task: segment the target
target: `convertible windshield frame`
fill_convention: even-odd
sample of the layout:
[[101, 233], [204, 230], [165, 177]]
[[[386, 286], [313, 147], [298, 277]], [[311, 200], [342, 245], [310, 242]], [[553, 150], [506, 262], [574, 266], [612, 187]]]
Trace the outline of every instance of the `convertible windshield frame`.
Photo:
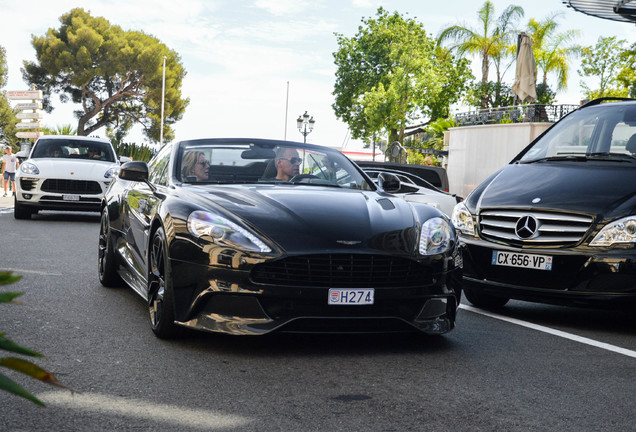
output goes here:
[[[177, 182], [185, 184], [266, 184], [284, 186], [301, 184], [305, 185], [367, 190], [376, 190], [375, 186], [359, 168], [339, 151], [328, 147], [294, 142], [256, 139], [200, 139], [180, 142], [175, 151], [173, 169], [174, 177]], [[278, 173], [277, 162], [281, 159], [286, 160], [288, 164], [297, 165], [298, 174], [288, 181], [276, 178]]]

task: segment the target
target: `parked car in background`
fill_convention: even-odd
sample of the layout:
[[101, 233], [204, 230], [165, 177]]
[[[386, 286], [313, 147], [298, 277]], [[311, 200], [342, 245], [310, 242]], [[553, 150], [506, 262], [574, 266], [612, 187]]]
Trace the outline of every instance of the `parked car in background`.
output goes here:
[[396, 176], [384, 172], [377, 185], [339, 151], [326, 147], [292, 142], [254, 139], [200, 139], [168, 144], [149, 162], [130, 162], [123, 165], [104, 197], [99, 238], [98, 268], [101, 284], [114, 287], [124, 281], [147, 302], [151, 328], [159, 338], [174, 337], [179, 326], [213, 332], [257, 335], [277, 331], [306, 332], [340, 332], [417, 331], [429, 334], [441, 334], [452, 330], [461, 293], [461, 258], [452, 223], [441, 211], [426, 205], [408, 202], [387, 193], [400, 185]]
[[[101, 138], [79, 136], [49, 135], [40, 137], [35, 143], [27, 159], [20, 166], [16, 173], [16, 192], [14, 196], [14, 218], [19, 219], [27, 219], [40, 210], [89, 211], [99, 211], [103, 194], [118, 170], [120, 163], [109, 140]], [[128, 161], [128, 158], [122, 158], [123, 161]]]
[[363, 168], [377, 168], [397, 170], [415, 175], [423, 179], [444, 192], [449, 192], [449, 185], [447, 173], [445, 168], [441, 167], [421, 165], [374, 161], [354, 161], [357, 165]]
[[456, 204], [462, 200], [455, 196], [442, 191], [423, 179], [412, 174], [400, 171], [380, 168], [363, 168], [364, 172], [373, 179], [377, 179], [380, 173], [390, 173], [397, 176], [400, 181], [400, 188], [392, 194], [411, 202], [418, 202], [429, 205], [439, 209], [450, 217]]
[[479, 185], [464, 201], [456, 206], [452, 219], [459, 232], [464, 251], [464, 291], [467, 299], [476, 306], [489, 307], [502, 306], [512, 299], [570, 305], [601, 305], [634, 307], [636, 303], [636, 100], [604, 103], [608, 98], [593, 101], [568, 114], [530, 144], [506, 166]]

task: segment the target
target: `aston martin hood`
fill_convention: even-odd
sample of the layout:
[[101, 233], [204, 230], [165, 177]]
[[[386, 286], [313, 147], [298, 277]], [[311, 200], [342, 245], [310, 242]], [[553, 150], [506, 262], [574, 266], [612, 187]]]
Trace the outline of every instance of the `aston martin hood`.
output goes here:
[[594, 215], [605, 216], [622, 206], [633, 206], [636, 181], [636, 167], [633, 163], [610, 162], [562, 162], [507, 165], [485, 189], [478, 201], [479, 208], [535, 208], [579, 212], [583, 212]]
[[399, 252], [410, 254], [414, 253], [418, 234], [413, 228], [415, 216], [411, 206], [405, 201], [398, 198], [360, 191], [348, 190], [335, 191], [331, 188], [327, 190], [318, 187], [304, 186], [283, 187], [259, 186], [248, 189], [237, 188], [228, 193], [228, 188], [210, 190], [210, 197], [216, 204], [239, 216], [256, 231], [275, 242], [284, 249], [297, 251], [322, 249], [326, 252], [345, 248], [354, 249], [363, 245], [377, 250]]

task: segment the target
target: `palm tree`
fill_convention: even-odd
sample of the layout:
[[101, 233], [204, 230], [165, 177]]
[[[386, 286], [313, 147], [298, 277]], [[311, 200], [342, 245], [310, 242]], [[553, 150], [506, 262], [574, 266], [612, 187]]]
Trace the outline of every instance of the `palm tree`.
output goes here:
[[540, 72], [542, 76], [542, 83], [547, 86], [547, 75], [552, 72], [557, 74], [557, 90], [562, 90], [567, 88], [567, 83], [569, 67], [569, 57], [578, 56], [581, 52], [581, 47], [577, 45], [571, 44], [581, 33], [577, 30], [570, 30], [563, 32], [557, 33], [558, 24], [557, 19], [563, 14], [559, 13], [553, 13], [541, 21], [537, 21], [531, 18], [527, 26], [527, 31], [531, 38], [533, 43], [533, 52], [537, 68]]
[[50, 135], [76, 135], [77, 131], [70, 124], [66, 124], [64, 125], [57, 125], [55, 129], [47, 128], [49, 127], [45, 128], [44, 129], [45, 134]]
[[[487, 85], [490, 64], [493, 60], [497, 69], [497, 82], [500, 83], [501, 79], [500, 69], [501, 61], [512, 53], [511, 47], [516, 41], [514, 23], [524, 15], [523, 7], [513, 5], [509, 5], [496, 20], [494, 6], [491, 1], [486, 1], [478, 12], [478, 18], [480, 25], [476, 30], [466, 25], [455, 25], [443, 29], [438, 36], [438, 45], [450, 40], [455, 44], [448, 48], [455, 51], [460, 55], [471, 54], [480, 56], [482, 61], [482, 74], [481, 81], [483, 85]], [[482, 99], [482, 107], [486, 105], [486, 94]]]

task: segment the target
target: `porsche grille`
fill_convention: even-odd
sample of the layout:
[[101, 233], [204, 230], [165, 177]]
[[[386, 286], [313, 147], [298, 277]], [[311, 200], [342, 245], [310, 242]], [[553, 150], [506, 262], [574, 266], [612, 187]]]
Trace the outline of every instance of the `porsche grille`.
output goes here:
[[48, 179], [43, 182], [41, 189], [43, 192], [73, 194], [102, 194], [100, 183], [93, 181], [58, 179]]
[[419, 286], [430, 284], [432, 280], [430, 269], [426, 265], [404, 258], [376, 255], [357, 255], [353, 254], [341, 255], [317, 255], [290, 257], [256, 265], [252, 271], [251, 278], [256, 283], [291, 286], [336, 287], [364, 287]]
[[21, 178], [20, 181], [20, 188], [26, 191], [30, 191], [34, 189], [36, 187], [37, 183], [37, 179], [23, 178]]
[[[507, 210], [489, 210], [481, 211], [479, 215], [479, 226], [482, 237], [491, 241], [513, 245], [532, 246], [564, 246], [579, 243], [590, 227], [594, 218], [587, 216], [552, 212], [528, 210]], [[518, 236], [516, 232], [517, 221], [526, 216], [532, 216], [537, 222], [536, 235], [523, 239]]]

